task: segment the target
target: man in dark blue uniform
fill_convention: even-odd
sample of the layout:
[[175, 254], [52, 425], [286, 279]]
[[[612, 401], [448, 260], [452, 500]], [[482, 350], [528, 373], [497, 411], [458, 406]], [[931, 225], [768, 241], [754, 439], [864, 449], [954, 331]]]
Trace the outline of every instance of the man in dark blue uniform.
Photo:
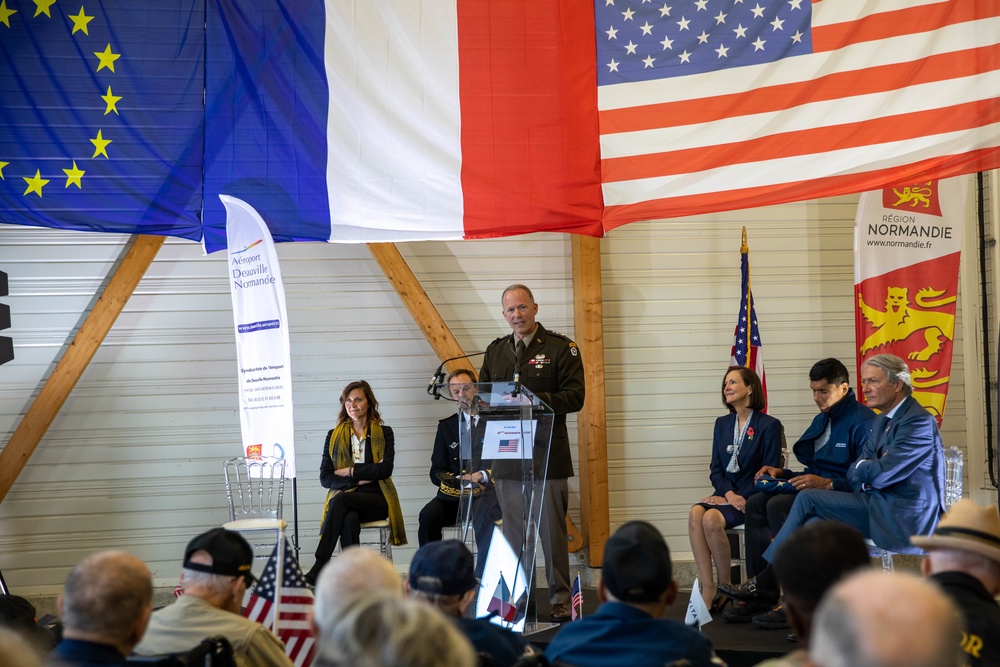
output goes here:
[[[551, 610], [550, 620], [560, 622], [570, 620], [570, 592], [567, 527], [568, 489], [567, 479], [573, 475], [573, 466], [565, 415], [582, 410], [585, 396], [584, 368], [577, 345], [566, 336], [546, 329], [534, 319], [539, 309], [530, 290], [525, 285], [515, 284], [506, 288], [502, 295], [502, 312], [513, 333], [496, 339], [487, 349], [480, 375], [480, 383], [517, 381], [552, 409], [554, 414], [546, 480], [543, 490], [539, 534], [544, 556]], [[523, 529], [521, 524], [523, 499], [520, 477], [496, 471], [496, 489], [503, 516], [503, 534], [516, 551], [520, 551]]]
[[[450, 373], [446, 380], [449, 394], [457, 403], [459, 411], [439, 421], [431, 462], [430, 479], [438, 488], [437, 495], [423, 507], [419, 515], [418, 537], [420, 546], [442, 539], [442, 529], [460, 522], [458, 514], [463, 483], [465, 494], [472, 490], [471, 517], [479, 556], [476, 567], [476, 576], [481, 576], [495, 523], [501, 516], [494, 486], [488, 471], [481, 465], [483, 428], [478, 416], [470, 414], [470, 407], [476, 395], [475, 376], [471, 370], [459, 369]], [[461, 451], [464, 444], [469, 451]]]

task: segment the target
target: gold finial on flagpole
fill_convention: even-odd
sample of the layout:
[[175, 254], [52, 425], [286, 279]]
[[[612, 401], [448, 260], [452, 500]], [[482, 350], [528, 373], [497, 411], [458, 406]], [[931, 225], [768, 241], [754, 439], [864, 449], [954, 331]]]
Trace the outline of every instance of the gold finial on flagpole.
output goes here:
[[741, 254], [745, 254], [749, 252], [749, 249], [747, 243], [747, 239], [746, 226], [742, 226], [742, 242], [740, 250]]

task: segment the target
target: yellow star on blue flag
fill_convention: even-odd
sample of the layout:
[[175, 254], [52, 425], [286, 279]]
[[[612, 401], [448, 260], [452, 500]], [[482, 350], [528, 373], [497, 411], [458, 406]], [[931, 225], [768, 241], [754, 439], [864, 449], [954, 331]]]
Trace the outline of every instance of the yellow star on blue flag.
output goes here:
[[205, 0], [171, 0], [165, 3], [138, 3], [133, 0], [104, 0], [99, 3], [59, 3], [52, 0], [0, 0], [0, 159], [0, 222], [81, 230], [168, 235], [200, 240], [203, 201]]

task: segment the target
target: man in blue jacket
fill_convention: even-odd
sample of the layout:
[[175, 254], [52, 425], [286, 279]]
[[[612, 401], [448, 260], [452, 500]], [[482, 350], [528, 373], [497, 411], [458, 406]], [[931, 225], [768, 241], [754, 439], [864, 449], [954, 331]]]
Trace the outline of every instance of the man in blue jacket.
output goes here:
[[[790, 534], [805, 523], [818, 519], [831, 519], [853, 526], [881, 548], [900, 553], [920, 554], [922, 550], [910, 543], [910, 535], [928, 535], [932, 533], [944, 508], [944, 453], [941, 437], [935, 418], [913, 398], [909, 370], [904, 361], [893, 354], [880, 354], [867, 359], [861, 366], [861, 381], [867, 404], [881, 413], [873, 422], [861, 454], [848, 470], [847, 478], [853, 492], [805, 490], [798, 493], [788, 518], [764, 554], [764, 559], [771, 563], [777, 551]], [[780, 593], [770, 564], [754, 577], [737, 587], [720, 587], [720, 591], [738, 600], [776, 602]]]
[[606, 543], [598, 592], [602, 603], [595, 614], [563, 626], [547, 647], [545, 656], [552, 665], [558, 661], [576, 667], [660, 667], [667, 664], [685, 664], [694, 667], [707, 667], [720, 663], [716, 658], [709, 639], [697, 631], [664, 617], [677, 594], [677, 583], [673, 578], [669, 550], [659, 531], [649, 523], [633, 520], [619, 528]]
[[[806, 467], [803, 472], [764, 466], [756, 474], [756, 478], [766, 475], [787, 481], [789, 486], [796, 491], [808, 489], [851, 491], [846, 472], [860, 455], [875, 413], [857, 400], [851, 388], [848, 369], [837, 358], [826, 358], [815, 363], [809, 371], [810, 388], [819, 413], [793, 447], [794, 456]], [[765, 493], [752, 494], [747, 501], [745, 519], [745, 546], [747, 574], [753, 577], [766, 566], [763, 554], [785, 522], [795, 500], [795, 493]], [[738, 606], [725, 614], [724, 619], [730, 622], [748, 622], [752, 618], [755, 624], [767, 628], [788, 628], [784, 612], [779, 607], [766, 614], [770, 607], [767, 603], [750, 602]]]

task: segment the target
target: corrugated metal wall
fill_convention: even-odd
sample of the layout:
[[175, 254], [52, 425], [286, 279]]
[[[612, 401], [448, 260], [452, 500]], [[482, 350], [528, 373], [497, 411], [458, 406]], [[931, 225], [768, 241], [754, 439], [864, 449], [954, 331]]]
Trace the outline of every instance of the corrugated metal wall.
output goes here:
[[[663, 530], [677, 560], [690, 559], [685, 522], [689, 504], [706, 494], [712, 422], [723, 413], [718, 390], [728, 358], [739, 301], [740, 226], [748, 225], [753, 286], [764, 344], [771, 413], [783, 421], [791, 443], [814, 415], [806, 374], [811, 363], [824, 356], [839, 356], [853, 369], [853, 220], [857, 197], [843, 198], [683, 220], [628, 225], [602, 240], [611, 524], [643, 517]], [[89, 551], [125, 547], [150, 563], [160, 585], [176, 583], [183, 546], [191, 536], [226, 519], [220, 460], [239, 452], [235, 349], [225, 254], [204, 257], [194, 244], [169, 239], [0, 509], [0, 569], [18, 592], [44, 594], [58, 589], [69, 567]], [[348, 381], [363, 377], [373, 384], [385, 419], [397, 432], [396, 483], [407, 519], [410, 547], [394, 550], [397, 566], [404, 571], [416, 546], [416, 513], [434, 493], [426, 475], [436, 421], [449, 413], [450, 403], [431, 401], [424, 390], [438, 360], [364, 245], [282, 244], [279, 249], [290, 317], [302, 560], [310, 566], [323, 494], [317, 473], [323, 438], [336, 417], [339, 392]], [[0, 368], [0, 436], [5, 444], [124, 248], [123, 237], [0, 226], [0, 268], [9, 274], [16, 360]], [[571, 335], [573, 327], [570, 238], [538, 234], [509, 240], [406, 244], [399, 248], [466, 352], [477, 352], [508, 329], [500, 314], [499, 293], [510, 282], [524, 282], [534, 289], [542, 324]], [[948, 443], [965, 446], [961, 316], [944, 434]], [[572, 515], [579, 520], [577, 481], [573, 481]]]

